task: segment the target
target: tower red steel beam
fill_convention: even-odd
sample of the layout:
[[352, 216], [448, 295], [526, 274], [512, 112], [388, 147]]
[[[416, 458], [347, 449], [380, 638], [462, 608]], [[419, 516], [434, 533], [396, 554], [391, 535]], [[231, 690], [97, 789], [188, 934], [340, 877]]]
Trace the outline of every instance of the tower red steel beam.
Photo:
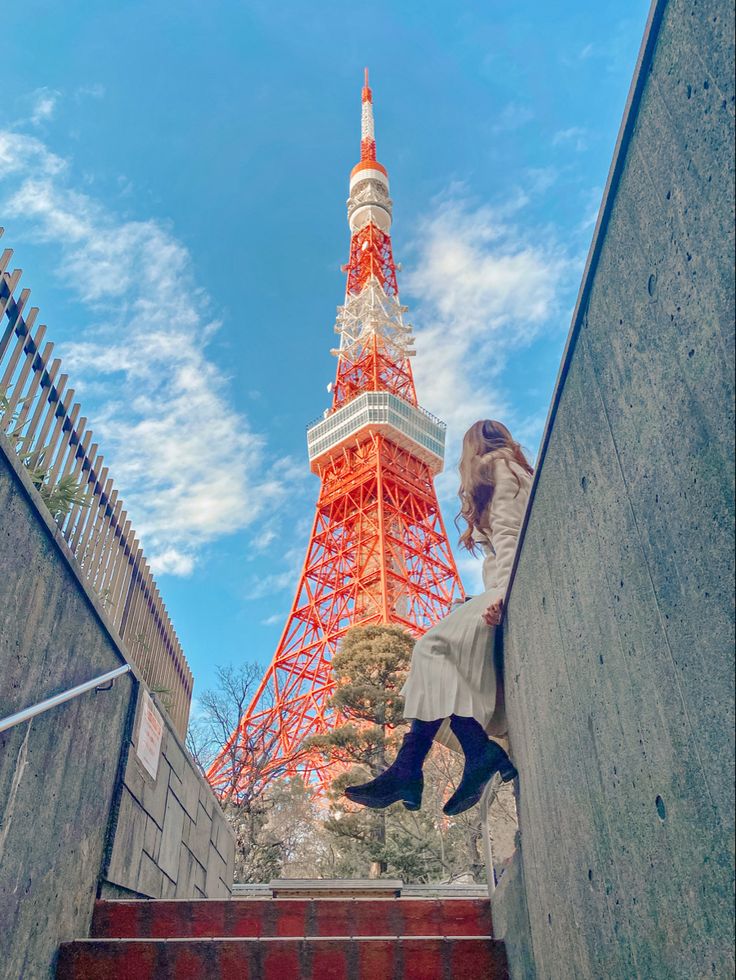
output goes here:
[[444, 467], [445, 424], [418, 406], [410, 359], [415, 354], [411, 328], [403, 319], [408, 309], [400, 303], [390, 235], [392, 211], [387, 170], [376, 160], [372, 96], [366, 69], [362, 98], [361, 159], [351, 172], [348, 215], [351, 237], [345, 296], [334, 328], [340, 339], [331, 408], [307, 432], [310, 467], [322, 482], [308, 549], [292, 608], [273, 659], [248, 710], [206, 776], [219, 793], [238, 795], [248, 778], [251, 793], [254, 761], [261, 784], [278, 774], [301, 774], [308, 780], [327, 783], [330, 772], [302, 746], [305, 738], [331, 730], [337, 718], [327, 705], [332, 690], [331, 661], [345, 632], [354, 625], [396, 624], [418, 636], [447, 613], [463, 591], [440, 512], [432, 478]]

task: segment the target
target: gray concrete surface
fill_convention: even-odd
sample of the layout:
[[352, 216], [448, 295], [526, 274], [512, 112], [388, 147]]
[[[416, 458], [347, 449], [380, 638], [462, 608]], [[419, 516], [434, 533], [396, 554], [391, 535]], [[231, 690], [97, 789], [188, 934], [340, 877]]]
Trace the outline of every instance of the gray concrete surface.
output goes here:
[[[157, 780], [141, 788], [134, 748], [137, 735], [136, 707], [143, 685], [131, 674], [118, 679], [111, 691], [87, 694], [0, 735], [0, 978], [38, 980], [52, 976], [59, 942], [87, 936], [102, 867], [136, 894], [161, 894], [163, 869], [167, 869], [178, 897], [224, 897], [235, 854], [232, 834], [207, 787], [197, 775], [168, 722]], [[103, 612], [78, 575], [75, 562], [7, 440], [0, 433], [0, 718], [123, 664], [124, 656]], [[142, 833], [140, 847], [129, 844]]]
[[513, 966], [515, 977], [521, 977], [525, 980], [536, 980], [536, 972], [533, 955], [533, 948], [526, 897], [522, 852], [519, 846], [513, 856], [506, 864], [492, 898], [493, 928], [493, 935], [504, 942], [509, 961]]
[[[103, 856], [109, 811], [113, 803], [121, 749], [129, 725], [136, 681], [127, 674], [108, 692], [86, 694], [0, 736], [0, 977], [10, 979], [49, 977], [59, 942], [87, 934]], [[31, 500], [35, 493], [5, 439], [0, 441], [0, 717], [7, 715], [121, 665], [123, 659], [55, 540], [55, 525]]]
[[100, 897], [199, 898], [225, 899], [231, 897], [234, 866], [235, 844], [234, 832], [224, 817], [210, 788], [198, 771], [170, 725], [165, 729], [157, 774], [153, 779], [135, 752], [141, 722], [138, 716], [128, 746], [118, 812], [111, 831], [111, 839], [104, 871]]
[[[524, 888], [538, 978], [681, 979], [733, 977], [733, 528], [733, 255], [733, 7], [724, 0], [655, 2], [548, 424], [511, 590], [504, 639], [506, 694], [513, 756], [521, 773], [520, 823], [524, 875], [494, 902], [497, 916], [510, 922]], [[514, 980], [529, 976], [510, 942]]]

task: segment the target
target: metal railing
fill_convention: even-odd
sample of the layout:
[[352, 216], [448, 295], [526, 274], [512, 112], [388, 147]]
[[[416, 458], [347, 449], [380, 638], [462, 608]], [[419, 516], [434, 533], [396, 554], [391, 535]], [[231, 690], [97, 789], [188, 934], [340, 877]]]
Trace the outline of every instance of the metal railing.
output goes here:
[[112, 685], [115, 679], [131, 671], [130, 663], [85, 682], [0, 720], [0, 733], [16, 725], [29, 720], [90, 690], [100, 688], [105, 684]]
[[38, 308], [26, 309], [31, 290], [22, 289], [16, 300], [14, 295], [22, 270], [7, 271], [13, 250], [7, 249], [0, 256], [0, 431], [9, 434], [18, 457], [35, 468], [36, 479], [48, 492], [63, 481], [80, 489], [69, 509], [55, 519], [82, 571], [86, 584], [96, 596], [148, 686], [159, 692], [180, 737], [185, 737], [192, 693], [192, 675], [148, 563], [113, 483], [79, 405], [57, 358], [52, 359], [53, 343], [44, 343], [46, 326], [35, 327]]
[[490, 809], [501, 785], [501, 781], [496, 773], [490, 781], [483, 792], [480, 802], [480, 815], [483, 856], [487, 879], [488, 894], [491, 899], [496, 889], [496, 883], [490, 824]]

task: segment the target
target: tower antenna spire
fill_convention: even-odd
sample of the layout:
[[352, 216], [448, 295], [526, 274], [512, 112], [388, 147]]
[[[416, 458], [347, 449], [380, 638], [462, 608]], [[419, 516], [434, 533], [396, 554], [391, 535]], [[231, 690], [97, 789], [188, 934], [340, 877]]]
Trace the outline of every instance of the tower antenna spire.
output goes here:
[[372, 96], [372, 92], [369, 86], [369, 71], [367, 66], [364, 70], [364, 85], [362, 89], [361, 141], [361, 162], [376, 161], [376, 150]]

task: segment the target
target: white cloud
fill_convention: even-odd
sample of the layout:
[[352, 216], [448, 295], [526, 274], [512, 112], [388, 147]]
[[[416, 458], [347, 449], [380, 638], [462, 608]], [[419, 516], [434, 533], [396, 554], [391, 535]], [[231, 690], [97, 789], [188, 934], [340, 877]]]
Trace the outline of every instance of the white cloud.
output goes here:
[[77, 88], [75, 92], [75, 97], [77, 101], [87, 98], [89, 98], [98, 100], [103, 99], [106, 93], [106, 89], [104, 85], [100, 83], [89, 83], [91, 84], [82, 85]]
[[597, 221], [602, 199], [603, 191], [603, 187], [597, 186], [592, 188], [583, 195], [583, 207], [584, 215], [577, 229], [582, 233], [585, 233], [594, 227]]
[[631, 73], [638, 49], [646, 15], [646, 7], [642, 6], [640, 17], [626, 18], [609, 25], [596, 41], [587, 43], [573, 52], [561, 56], [561, 63], [570, 68], [577, 68], [583, 63], [590, 63], [593, 70], [599, 71], [601, 67], [609, 74], [621, 74], [628, 79]]
[[287, 614], [283, 612], [278, 612], [260, 621], [262, 626], [266, 626], [283, 625], [286, 620]]
[[584, 128], [572, 126], [566, 129], [560, 130], [555, 133], [552, 140], [552, 145], [570, 144], [575, 150], [579, 152], [587, 149], [588, 143], [588, 131]]
[[32, 95], [32, 104], [30, 120], [33, 125], [38, 125], [50, 119], [53, 115], [61, 95], [58, 91], [43, 87], [35, 91]]
[[529, 461], [535, 466], [537, 452], [547, 417], [548, 411], [546, 406], [543, 410], [524, 415], [515, 416], [513, 426], [514, 436], [528, 452]]
[[196, 563], [193, 555], [184, 553], [172, 547], [159, 552], [149, 563], [152, 571], [155, 575], [170, 574], [182, 577], [190, 576]]
[[279, 572], [256, 578], [254, 577], [246, 587], [243, 597], [248, 600], [254, 600], [271, 596], [296, 587], [303, 558], [303, 554], [299, 562]]
[[286, 533], [280, 527], [277, 537], [282, 547], [270, 548], [271, 553], [275, 552], [271, 566], [273, 570], [268, 575], [256, 574], [250, 576], [241, 590], [242, 598], [247, 601], [276, 596], [281, 593], [291, 598], [298, 584], [308, 544], [310, 523], [302, 519], [289, 527]]
[[249, 544], [251, 550], [257, 553], [261, 553], [268, 550], [271, 545], [278, 539], [278, 533], [275, 527], [271, 526], [265, 526], [252, 538]]
[[86, 395], [96, 402], [94, 430], [152, 567], [160, 574], [189, 575], [205, 543], [246, 527], [281, 498], [292, 471], [288, 459], [270, 464], [265, 458], [264, 441], [230, 405], [227, 376], [208, 356], [207, 344], [219, 327], [206, 313], [213, 304], [199, 285], [190, 254], [165, 226], [156, 221], [126, 221], [69, 185], [66, 164], [36, 139], [13, 132], [0, 132], [0, 175], [9, 191], [2, 202], [4, 213], [22, 228], [27, 239], [48, 243], [59, 251], [59, 278], [91, 311], [96, 323], [60, 351], [83, 402]]
[[0, 179], [19, 174], [33, 173], [40, 176], [59, 175], [66, 167], [65, 161], [49, 151], [43, 143], [35, 137], [16, 132], [0, 130]]
[[474, 207], [467, 200], [455, 195], [440, 201], [434, 215], [420, 227], [415, 244], [416, 261], [404, 279], [409, 292], [418, 299], [415, 311], [417, 346], [414, 370], [421, 403], [448, 423], [448, 467], [437, 483], [441, 494], [448, 498], [456, 492], [455, 465], [463, 432], [478, 418], [495, 417], [505, 421], [521, 440], [535, 447], [543, 422], [536, 418], [532, 424], [505, 388], [500, 375], [510, 352], [529, 345], [543, 330], [558, 326], [562, 292], [576, 266], [565, 249], [542, 227], [522, 231], [513, 218], [515, 207]]
[[[486, 591], [482, 576], [482, 561], [479, 555], [473, 555], [462, 547], [454, 547], [457, 568], [467, 594], [476, 595]], [[451, 532], [451, 541], [453, 536]]]
[[557, 181], [560, 175], [559, 171], [555, 168], [550, 166], [542, 168], [527, 168], [524, 172], [525, 177], [529, 185], [530, 192], [534, 194], [541, 194], [550, 189]]
[[521, 128], [534, 118], [534, 113], [529, 106], [511, 102], [507, 104], [497, 115], [495, 121], [492, 126], [492, 132], [497, 133], [506, 132], [510, 132]]
[[131, 195], [134, 189], [133, 183], [124, 175], [118, 175], [117, 182], [120, 196], [125, 197]]

